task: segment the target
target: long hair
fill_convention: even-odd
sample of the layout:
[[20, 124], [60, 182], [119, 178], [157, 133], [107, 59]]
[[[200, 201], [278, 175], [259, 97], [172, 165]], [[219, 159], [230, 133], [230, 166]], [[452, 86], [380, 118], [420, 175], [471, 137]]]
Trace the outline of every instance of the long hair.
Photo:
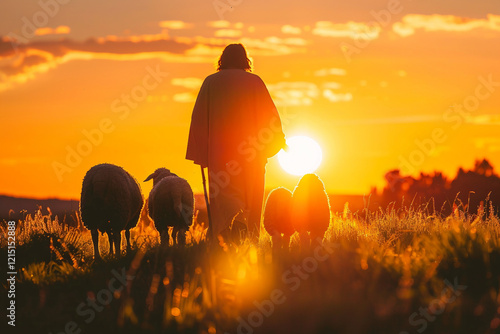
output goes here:
[[252, 61], [248, 58], [246, 50], [242, 44], [229, 44], [223, 51], [218, 61], [217, 70], [218, 71], [225, 69], [243, 69], [249, 72], [253, 71], [252, 70]]

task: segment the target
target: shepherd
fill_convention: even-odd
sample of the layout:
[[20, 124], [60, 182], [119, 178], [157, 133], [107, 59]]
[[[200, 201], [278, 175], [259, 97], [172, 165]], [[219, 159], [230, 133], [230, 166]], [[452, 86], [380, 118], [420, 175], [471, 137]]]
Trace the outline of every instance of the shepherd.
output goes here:
[[262, 207], [264, 194], [265, 170], [268, 159], [287, 146], [279, 114], [264, 83], [260, 77], [252, 73], [252, 65], [243, 44], [229, 44], [223, 51], [218, 61], [217, 72], [207, 77], [202, 84], [193, 110], [187, 149], [186, 158], [203, 168], [208, 167], [209, 198], [212, 224], [210, 235], [217, 236], [231, 225], [236, 216], [247, 225], [248, 236], [255, 240], [259, 236]]

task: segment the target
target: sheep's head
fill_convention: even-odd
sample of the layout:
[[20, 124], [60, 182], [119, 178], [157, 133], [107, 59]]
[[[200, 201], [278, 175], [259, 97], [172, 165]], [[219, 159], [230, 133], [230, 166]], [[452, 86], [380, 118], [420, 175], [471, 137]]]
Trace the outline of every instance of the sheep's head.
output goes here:
[[294, 190], [293, 195], [295, 197], [300, 197], [304, 200], [308, 199], [316, 203], [320, 198], [328, 196], [327, 195], [325, 187], [323, 182], [318, 175], [312, 173], [310, 174], [306, 174], [302, 176]]
[[162, 179], [169, 176], [176, 176], [176, 174], [172, 173], [169, 169], [163, 168], [159, 168], [155, 170], [155, 172], [148, 176], [144, 181], [145, 182], [150, 180], [153, 179], [153, 186], [154, 186]]
[[310, 174], [306, 174], [302, 176], [297, 185], [296, 188], [299, 187], [312, 190], [325, 192], [325, 187], [323, 182], [319, 177], [317, 174], [311, 173]]

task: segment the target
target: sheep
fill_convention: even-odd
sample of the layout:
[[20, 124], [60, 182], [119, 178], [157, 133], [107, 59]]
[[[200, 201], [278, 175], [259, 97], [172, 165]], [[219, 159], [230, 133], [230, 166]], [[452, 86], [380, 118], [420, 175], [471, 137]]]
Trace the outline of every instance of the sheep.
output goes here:
[[130, 228], [132, 228], [137, 224], [143, 204], [143, 199], [140, 187], [136, 180], [127, 172], [122, 168], [118, 166], [104, 163], [94, 166], [88, 170], [83, 180], [80, 203], [80, 212], [83, 223], [91, 232], [94, 249], [94, 258], [97, 260], [101, 259], [99, 252], [98, 241], [98, 230], [102, 233], [106, 232], [109, 240], [110, 254], [120, 254], [121, 250], [121, 231], [125, 229], [125, 235], [127, 243], [127, 249], [130, 249]]
[[160, 241], [162, 245], [169, 245], [169, 239], [168, 228], [173, 227], [172, 237], [175, 245], [177, 239], [178, 244], [185, 244], [186, 233], [193, 221], [194, 209], [194, 194], [188, 182], [184, 179], [179, 177], [165, 168], [158, 168], [154, 173], [148, 176], [144, 182], [153, 179], [153, 187], [149, 195], [149, 215], [154, 221], [156, 227], [160, 234]]
[[281, 248], [287, 249], [290, 242], [290, 237], [295, 231], [291, 219], [292, 192], [284, 187], [279, 187], [271, 191], [268, 196], [265, 204], [264, 215], [264, 226], [267, 232], [271, 235], [272, 239], [273, 249], [277, 250]]
[[324, 235], [330, 224], [330, 203], [322, 180], [315, 174], [305, 174], [299, 181], [293, 192], [292, 199], [292, 223], [295, 229], [299, 234], [302, 247], [307, 248], [312, 240], [323, 239]]

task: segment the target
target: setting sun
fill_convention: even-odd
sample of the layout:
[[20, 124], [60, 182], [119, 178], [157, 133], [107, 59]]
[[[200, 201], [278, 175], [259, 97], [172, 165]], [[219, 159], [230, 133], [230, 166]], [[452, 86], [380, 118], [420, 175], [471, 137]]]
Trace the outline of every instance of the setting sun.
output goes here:
[[278, 160], [282, 168], [287, 172], [294, 175], [303, 175], [308, 173], [312, 173], [320, 166], [322, 159], [322, 150], [318, 143], [309, 137], [305, 136], [295, 136], [287, 139], [287, 144], [290, 148], [286, 151], [282, 150], [278, 153]]

